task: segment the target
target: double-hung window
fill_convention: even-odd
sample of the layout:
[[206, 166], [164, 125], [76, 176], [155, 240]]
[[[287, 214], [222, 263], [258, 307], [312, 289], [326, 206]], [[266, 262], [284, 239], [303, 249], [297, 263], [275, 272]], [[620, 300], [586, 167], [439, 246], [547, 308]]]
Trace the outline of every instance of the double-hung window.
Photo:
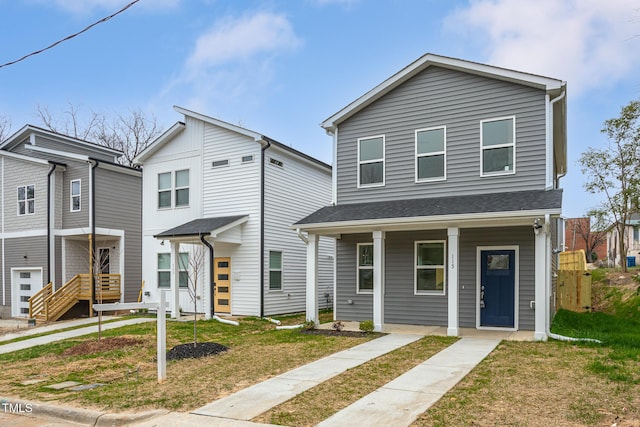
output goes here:
[[415, 243], [415, 261], [416, 265], [415, 288], [415, 294], [445, 294], [445, 241], [419, 241]]
[[357, 265], [357, 293], [373, 293], [373, 243], [359, 243], [357, 246], [357, 258], [358, 256]]
[[420, 182], [440, 180], [446, 179], [446, 127], [440, 127], [416, 130], [415, 135], [416, 159], [415, 170], [416, 182]]
[[81, 210], [81, 180], [77, 179], [70, 182], [70, 212], [77, 212]]
[[[160, 288], [171, 288], [171, 253], [157, 253], [157, 261], [158, 281], [157, 286]], [[178, 263], [179, 273], [179, 287], [184, 288], [188, 287], [189, 254], [181, 252], [179, 255]]]
[[515, 173], [515, 147], [516, 143], [515, 132], [515, 117], [481, 120], [481, 176], [487, 176], [509, 174]]
[[18, 215], [29, 215], [35, 213], [35, 185], [26, 185], [17, 187], [17, 193]]
[[358, 187], [381, 186], [385, 184], [385, 136], [376, 136], [372, 137], [358, 139]]
[[269, 290], [282, 290], [282, 252], [278, 251], [269, 251]]
[[171, 197], [172, 181], [172, 172], [167, 172], [158, 174], [158, 208], [170, 208], [172, 205]]
[[185, 206], [189, 206], [189, 169], [185, 170], [180, 170], [175, 172], [175, 203], [176, 207]]

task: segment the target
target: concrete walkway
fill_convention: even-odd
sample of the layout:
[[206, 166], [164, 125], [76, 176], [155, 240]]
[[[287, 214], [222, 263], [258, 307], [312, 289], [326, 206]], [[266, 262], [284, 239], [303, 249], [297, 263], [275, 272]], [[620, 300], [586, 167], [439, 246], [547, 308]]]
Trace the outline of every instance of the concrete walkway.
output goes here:
[[[22, 337], [51, 332], [54, 331], [84, 325], [88, 325], [98, 323], [98, 317], [93, 317], [91, 318], [85, 318], [60, 321], [44, 325], [34, 326], [28, 326], [27, 319], [4, 319], [0, 320], [0, 327], [7, 327], [15, 330], [15, 332], [11, 332], [0, 336], [0, 342], [7, 341]], [[119, 316], [108, 315], [102, 317], [103, 322], [121, 318]]]
[[[6, 344], [0, 345], [0, 354], [8, 353], [40, 345], [47, 344], [54, 342], [99, 332], [97, 323], [90, 326], [51, 334]], [[123, 326], [144, 323], [157, 320], [153, 318], [134, 318], [102, 324], [103, 331], [121, 327]], [[37, 333], [46, 332], [46, 326], [39, 329]], [[73, 326], [66, 323], [63, 328]]]

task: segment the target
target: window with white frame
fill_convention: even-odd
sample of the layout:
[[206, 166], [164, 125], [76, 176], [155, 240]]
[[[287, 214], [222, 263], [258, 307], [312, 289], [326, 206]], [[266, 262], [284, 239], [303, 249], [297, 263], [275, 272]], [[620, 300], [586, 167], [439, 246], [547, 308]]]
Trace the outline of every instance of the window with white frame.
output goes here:
[[382, 186], [385, 182], [385, 172], [384, 168], [385, 156], [385, 136], [377, 136], [358, 139], [358, 187], [377, 186]]
[[278, 251], [269, 251], [269, 290], [282, 290], [282, 252]]
[[17, 187], [17, 193], [18, 215], [29, 215], [35, 213], [35, 186], [34, 184]]
[[[157, 284], [158, 288], [171, 288], [171, 253], [157, 253], [157, 262], [158, 280]], [[179, 287], [184, 288], [188, 287], [189, 254], [181, 252], [179, 255], [178, 265], [179, 271]]]
[[357, 258], [358, 256], [357, 265], [357, 293], [373, 293], [373, 243], [359, 243], [357, 246]]
[[167, 172], [158, 174], [158, 209], [166, 208], [170, 208], [172, 205], [171, 197], [172, 183], [172, 172]]
[[506, 117], [508, 118], [491, 119], [481, 121], [481, 176], [486, 176], [506, 174], [511, 174], [515, 173], [515, 147], [516, 143], [515, 132], [515, 117]]
[[415, 294], [439, 294], [444, 295], [445, 291], [445, 262], [446, 258], [445, 251], [445, 241], [417, 241], [415, 244], [415, 261], [416, 265], [415, 288]]
[[77, 212], [81, 210], [81, 180], [77, 179], [70, 182], [70, 212]]
[[175, 203], [176, 207], [185, 206], [189, 206], [189, 169], [185, 170], [175, 171]]
[[420, 182], [440, 180], [446, 179], [446, 126], [431, 128], [416, 130], [415, 134], [416, 154], [416, 182]]

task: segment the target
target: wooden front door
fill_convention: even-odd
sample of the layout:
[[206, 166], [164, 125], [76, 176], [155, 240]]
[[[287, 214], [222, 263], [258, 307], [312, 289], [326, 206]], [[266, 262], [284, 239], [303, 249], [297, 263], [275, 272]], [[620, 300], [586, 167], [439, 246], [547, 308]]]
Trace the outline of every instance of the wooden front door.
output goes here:
[[230, 313], [231, 281], [231, 276], [230, 257], [218, 257], [214, 259], [214, 280], [215, 284], [214, 303], [214, 313]]

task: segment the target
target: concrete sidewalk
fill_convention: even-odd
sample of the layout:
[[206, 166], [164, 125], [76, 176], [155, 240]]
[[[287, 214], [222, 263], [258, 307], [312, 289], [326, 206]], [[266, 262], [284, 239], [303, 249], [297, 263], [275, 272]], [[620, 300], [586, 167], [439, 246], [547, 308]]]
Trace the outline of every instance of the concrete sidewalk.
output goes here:
[[[91, 318], [85, 318], [60, 321], [44, 325], [34, 326], [28, 326], [26, 319], [4, 319], [0, 320], [0, 327], [5, 327], [14, 329], [15, 331], [0, 336], [0, 342], [8, 341], [17, 338], [51, 332], [54, 331], [84, 325], [88, 325], [98, 323], [98, 317], [93, 317]], [[102, 317], [103, 322], [121, 318], [121, 316], [107, 315]]]
[[[54, 342], [99, 332], [97, 323], [90, 326], [51, 334], [6, 344], [0, 345], [0, 354], [8, 353], [40, 345], [47, 344]], [[153, 318], [134, 318], [102, 324], [103, 331], [121, 327], [123, 326], [144, 323], [157, 320]], [[44, 332], [46, 326], [37, 333]], [[67, 323], [65, 327], [71, 327]]]

